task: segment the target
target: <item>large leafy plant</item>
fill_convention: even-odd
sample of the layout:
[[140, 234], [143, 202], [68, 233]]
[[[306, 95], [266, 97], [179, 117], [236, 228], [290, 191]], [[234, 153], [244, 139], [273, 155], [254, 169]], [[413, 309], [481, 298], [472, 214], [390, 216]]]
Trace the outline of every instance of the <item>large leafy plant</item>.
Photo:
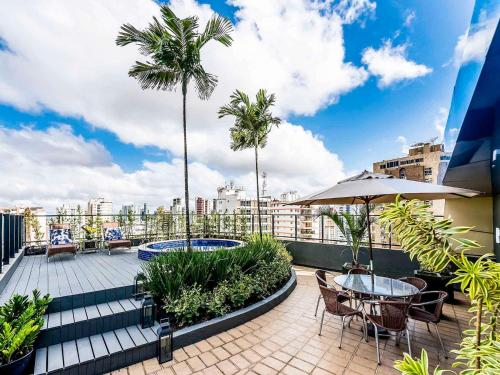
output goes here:
[[147, 287], [157, 301], [162, 301], [165, 311], [171, 315], [178, 326], [192, 324], [207, 318], [223, 315], [228, 312], [246, 305], [252, 301], [264, 298], [274, 292], [290, 275], [291, 257], [281, 243], [266, 234], [261, 241], [259, 235], [254, 235], [244, 247], [229, 250], [223, 249], [206, 252], [198, 252], [172, 251], [156, 257], [143, 266]]
[[320, 210], [319, 215], [331, 219], [338, 228], [347, 241], [352, 251], [353, 263], [355, 265], [359, 265], [358, 258], [359, 249], [367, 232], [368, 226], [367, 216], [365, 207], [361, 209], [357, 215], [353, 215], [348, 212], [343, 212], [339, 214], [337, 211], [329, 207], [325, 207]]
[[40, 330], [44, 323], [43, 316], [51, 299], [48, 295], [41, 297], [39, 290], [34, 290], [31, 300], [28, 296], [14, 295], [0, 308], [0, 364], [6, 364], [27, 354], [32, 348]]
[[[470, 239], [457, 237], [470, 231], [471, 227], [459, 226], [454, 228], [452, 219], [437, 219], [428, 210], [429, 206], [417, 200], [405, 201], [398, 196], [395, 202], [386, 206], [380, 217], [380, 221], [388, 227], [392, 225], [392, 229], [400, 241], [403, 251], [408, 252], [411, 258], [415, 258], [428, 269], [439, 273], [451, 263], [457, 268], [450, 283], [459, 285], [462, 292], [468, 294], [471, 302], [470, 312], [475, 313], [470, 325], [474, 327], [464, 331], [464, 336], [459, 349], [454, 351], [457, 355], [457, 360], [452, 366], [462, 368], [461, 373], [465, 375], [478, 374], [500, 374], [500, 344], [498, 340], [498, 318], [500, 311], [500, 264], [494, 261], [491, 254], [486, 254], [473, 261], [467, 258], [467, 251], [481, 247], [478, 243]], [[396, 367], [406, 375], [428, 374], [425, 364], [426, 356], [422, 355], [420, 359], [414, 360], [407, 356], [401, 361], [396, 361]]]

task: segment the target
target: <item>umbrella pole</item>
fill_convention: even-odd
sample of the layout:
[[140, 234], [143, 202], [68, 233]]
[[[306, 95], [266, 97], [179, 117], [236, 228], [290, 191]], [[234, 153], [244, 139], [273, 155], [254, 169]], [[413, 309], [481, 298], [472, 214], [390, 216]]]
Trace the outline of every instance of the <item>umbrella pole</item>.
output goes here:
[[369, 201], [366, 197], [365, 199], [365, 203], [367, 216], [367, 224], [368, 224], [367, 228], [368, 232], [369, 250], [369, 265], [370, 271], [373, 271], [373, 260], [372, 241], [371, 233], [370, 216]]

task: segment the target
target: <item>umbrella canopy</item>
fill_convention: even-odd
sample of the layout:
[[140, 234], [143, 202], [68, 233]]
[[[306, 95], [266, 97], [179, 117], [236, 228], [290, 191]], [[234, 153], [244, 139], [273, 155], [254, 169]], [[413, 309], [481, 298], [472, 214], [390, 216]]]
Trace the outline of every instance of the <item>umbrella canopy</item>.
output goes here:
[[378, 174], [365, 171], [360, 174], [350, 178], [341, 181], [336, 185], [320, 192], [312, 194], [289, 204], [296, 205], [351, 204], [365, 204], [367, 201], [371, 203], [387, 203], [394, 202], [397, 195], [400, 194], [405, 199], [435, 200], [440, 199], [472, 197], [481, 193], [471, 190], [396, 178], [392, 175]]
[[[367, 215], [367, 221], [370, 222], [370, 203], [387, 203], [394, 202], [399, 193], [405, 199], [412, 199], [429, 200], [455, 198], [470, 198], [481, 193], [471, 190], [396, 178], [390, 175], [372, 173], [365, 170], [360, 174], [342, 181], [332, 187], [290, 203], [290, 205], [318, 205], [341, 204], [365, 204]], [[367, 225], [369, 248], [370, 269], [373, 271], [373, 257], [371, 231], [371, 226]]]

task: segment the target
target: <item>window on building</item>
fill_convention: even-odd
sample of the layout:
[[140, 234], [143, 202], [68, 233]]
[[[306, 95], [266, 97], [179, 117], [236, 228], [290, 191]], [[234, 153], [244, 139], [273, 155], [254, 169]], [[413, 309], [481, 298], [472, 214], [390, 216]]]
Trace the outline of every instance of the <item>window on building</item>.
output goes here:
[[399, 165], [399, 161], [391, 161], [387, 163], [387, 168], [391, 168], [398, 167]]
[[428, 167], [424, 168], [424, 176], [431, 176], [432, 174], [432, 167]]

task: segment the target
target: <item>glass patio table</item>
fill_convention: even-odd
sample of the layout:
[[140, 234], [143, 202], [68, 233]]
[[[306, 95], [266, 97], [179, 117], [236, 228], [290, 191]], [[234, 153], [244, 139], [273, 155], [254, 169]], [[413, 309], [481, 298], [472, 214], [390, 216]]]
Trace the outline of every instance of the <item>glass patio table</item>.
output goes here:
[[[369, 295], [374, 299], [378, 297], [387, 298], [393, 297], [406, 299], [418, 293], [420, 291], [416, 287], [408, 283], [395, 279], [373, 275], [359, 274], [345, 274], [334, 277], [334, 282], [345, 289], [358, 293]], [[367, 334], [373, 338], [375, 335], [373, 325], [369, 322], [367, 325]], [[379, 334], [382, 334], [381, 338], [387, 338], [388, 331], [379, 328]]]
[[373, 275], [357, 274], [345, 274], [334, 277], [334, 280], [338, 285], [348, 290], [369, 295], [373, 297], [386, 297], [407, 298], [413, 296], [419, 292], [418, 288], [408, 283], [395, 279]]

